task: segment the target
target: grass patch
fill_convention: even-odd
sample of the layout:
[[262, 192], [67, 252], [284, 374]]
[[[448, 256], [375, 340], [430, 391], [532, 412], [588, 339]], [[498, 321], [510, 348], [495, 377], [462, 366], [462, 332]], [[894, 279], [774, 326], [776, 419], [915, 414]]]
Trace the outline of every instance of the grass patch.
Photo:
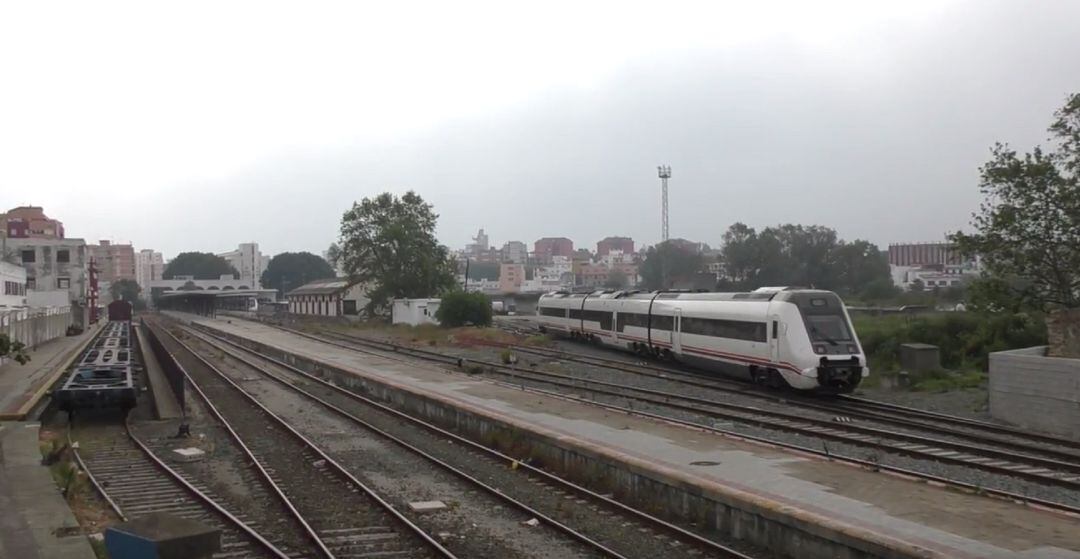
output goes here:
[[982, 386], [987, 379], [986, 375], [977, 371], [954, 371], [936, 370], [922, 373], [912, 379], [911, 389], [915, 391], [928, 392], [946, 392], [954, 390], [972, 389]]
[[[106, 528], [119, 520], [106, 502], [99, 496], [86, 475], [78, 467], [73, 453], [59, 433], [43, 428], [40, 432], [39, 448], [43, 459], [43, 463], [47, 464], [52, 478], [63, 494], [79, 524], [81, 533], [89, 535], [103, 533]], [[89, 542], [98, 559], [108, 559], [103, 540], [88, 537]]]
[[550, 346], [555, 342], [549, 334], [538, 334], [536, 335], [531, 335], [524, 340], [524, 345], [537, 346]]

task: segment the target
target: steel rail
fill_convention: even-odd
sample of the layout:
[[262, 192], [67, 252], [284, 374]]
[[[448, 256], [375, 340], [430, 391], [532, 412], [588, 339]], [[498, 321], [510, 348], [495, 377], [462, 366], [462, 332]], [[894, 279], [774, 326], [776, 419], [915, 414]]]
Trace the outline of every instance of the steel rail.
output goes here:
[[[615, 509], [636, 519], [659, 527], [681, 539], [688, 540], [696, 545], [730, 558], [747, 559], [751, 557], [733, 549], [588, 489], [466, 438], [371, 399], [336, 385], [275, 358], [263, 354], [219, 335], [199, 329], [195, 331], [264, 360], [351, 399], [411, 423], [435, 434], [479, 451], [499, 461], [536, 475], [590, 499]], [[615, 557], [623, 556], [569, 527], [539, 512], [415, 446], [377, 427], [339, 407], [271, 373], [235, 353], [229, 353], [232, 357], [259, 371], [284, 386], [316, 401], [339, 414], [434, 462], [440, 466], [466, 479], [472, 483], [528, 512], [541, 518], [590, 545], [594, 546]], [[213, 346], [226, 351], [221, 345], [208, 341]]]
[[[581, 542], [600, 551], [604, 554], [615, 558], [626, 559], [626, 557], [566, 525], [505, 494], [480, 480], [413, 445], [369, 423], [361, 418], [322, 398], [290, 383], [286, 380], [268, 372], [257, 364], [214, 342], [203, 338], [209, 345], [220, 350], [285, 387], [312, 400], [355, 423], [426, 459], [496, 497], [564, 532]], [[313, 381], [317, 381], [325, 386], [339, 388], [275, 359], [255, 353], [232, 342], [204, 332], [199, 334], [212, 337], [256, 355], [263, 359]], [[342, 394], [352, 394], [347, 391], [341, 390]]]
[[[421, 528], [404, 516], [372, 489], [358, 479], [314, 443], [244, 390], [236, 383], [211, 363], [189, 347], [166, 328], [160, 328], [178, 345], [190, 354], [257, 408], [300, 441], [304, 446], [324, 460], [343, 478], [358, 488], [373, 501], [385, 512], [389, 514], [440, 556], [453, 559], [455, 555], [434, 539]], [[290, 509], [296, 516], [314, 540], [321, 551], [328, 557], [334, 557], [333, 553], [318, 534], [284, 493], [272, 480], [269, 474], [233, 428], [190, 375], [177, 360], [176, 364], [214, 414], [242, 447]]]
[[[654, 366], [633, 364], [611, 359], [544, 348], [509, 345], [510, 350], [596, 366], [718, 391], [829, 413], [843, 413], [848, 416], [908, 428], [914, 428], [999, 446], [1021, 451], [1053, 456], [1056, 460], [1080, 462], [1080, 454], [1030, 444], [1014, 440], [982, 434], [928, 422], [937, 417], [936, 413], [896, 406], [911, 412], [915, 419], [892, 416], [869, 408], [874, 404], [880, 405], [884, 403], [841, 396], [827, 405], [814, 401], [809, 397], [797, 394], [786, 394], [781, 397], [761, 391], [754, 385], [733, 380], [719, 379], [708, 379], [703, 375], [682, 372]], [[964, 425], [970, 429], [980, 429], [1019, 438], [1025, 434], [1009, 428], [970, 419], [971, 425], [963, 423], [964, 418], [945, 415], [952, 423]], [[1050, 436], [1028, 437], [1042, 439], [1044, 443], [1079, 448], [1080, 443]], [[356, 336], [340, 335], [352, 339], [363, 339]], [[644, 370], [653, 370], [655, 374]]]
[[[125, 416], [124, 425], [125, 433], [128, 438], [155, 467], [165, 472], [171, 479], [213, 512], [224, 518], [235, 528], [253, 540], [267, 552], [280, 559], [290, 559], [289, 556], [240, 519], [231, 513], [222, 505], [198, 489], [178, 472], [169, 466], [132, 432], [129, 418]], [[68, 440], [81, 470], [85, 473], [97, 492], [103, 497], [122, 520], [127, 521], [129, 518], [104, 487], [80, 454], [77, 446], [71, 444], [71, 433], [69, 425]]]
[[94, 473], [87, 465], [83, 459], [79, 451], [79, 446], [72, 441], [71, 436], [71, 425], [69, 424], [67, 428], [67, 435], [68, 445], [71, 449], [78, 465], [81, 471], [85, 473], [98, 494], [103, 497], [120, 519], [125, 522], [129, 520], [121, 508], [106, 491], [103, 484], [100, 483]]
[[[650, 375], [649, 371], [680, 377], [688, 384], [775, 401], [784, 400], [791, 403], [791, 398], [780, 398], [761, 391], [756, 385], [734, 379], [718, 379], [703, 374], [650, 364], [643, 365], [616, 359], [582, 354], [559, 349], [543, 348], [490, 342], [495, 345], [537, 354], [557, 354], [564, 359], [575, 360], [581, 359], [605, 363], [616, 369], [636, 374]], [[964, 417], [848, 395], [835, 395], [833, 401], [897, 414], [929, 421], [945, 422], [974, 429], [980, 429], [991, 432], [1080, 450], [1080, 441], [1039, 433], [1033, 433], [1022, 429]], [[920, 422], [919, 427], [971, 437], [972, 433], [947, 429], [938, 425]], [[807, 401], [808, 396], [796, 395], [799, 405], [828, 410], [827, 406], [817, 405]], [[876, 420], [897, 422], [903, 420], [874, 415]], [[845, 405], [845, 411], [870, 414], [865, 410], [853, 410]], [[1059, 453], [1074, 458], [1080, 458], [1079, 454]], [[353, 338], [359, 337], [345, 334], [337, 334]], [[999, 439], [994, 439], [1006, 444], [1011, 444]], [[1041, 447], [1031, 447], [1045, 452]], [[724, 383], [729, 386], [719, 386], [718, 383]]]
[[[946, 462], [999, 474], [1024, 478], [1050, 485], [1080, 488], [1080, 475], [1073, 478], [1050, 477], [1042, 473], [1043, 465], [1080, 471], [1080, 465], [1011, 454], [996, 450], [945, 441], [940, 443], [984, 454], [975, 461], [940, 452], [919, 443], [928, 439], [889, 431], [854, 426], [849, 423], [837, 423], [737, 404], [723, 403], [671, 393], [631, 387], [600, 381], [593, 381], [556, 373], [529, 370], [514, 366], [479, 360], [467, 360], [493, 372], [514, 378], [527, 379], [578, 390], [587, 389], [594, 393], [624, 398], [630, 397], [648, 403], [769, 428], [835, 440], [856, 445], [894, 452], [932, 461]], [[419, 349], [394, 346], [393, 352], [449, 364], [455, 362], [462, 367], [462, 360], [455, 357]], [[858, 430], [867, 436], [885, 436], [896, 439], [907, 438], [915, 443], [906, 447], [843, 434], [844, 429], [851, 431]], [[1017, 464], [1003, 464], [983, 463], [985, 455], [1008, 458], [1017, 462], [1040, 463], [1031, 471], [1016, 469]], [[351, 345], [298, 331], [292, 332], [330, 344], [350, 349], [365, 342], [354, 340]], [[777, 418], [773, 420], [746, 416], [754, 415]], [[799, 422], [810, 423], [813, 427], [790, 424]], [[621, 390], [640, 395], [632, 395], [614, 390]], [[938, 444], [939, 440], [929, 439], [933, 444]], [[602, 385], [609, 388], [595, 388]], [[1057, 472], [1045, 470], [1052, 474]]]

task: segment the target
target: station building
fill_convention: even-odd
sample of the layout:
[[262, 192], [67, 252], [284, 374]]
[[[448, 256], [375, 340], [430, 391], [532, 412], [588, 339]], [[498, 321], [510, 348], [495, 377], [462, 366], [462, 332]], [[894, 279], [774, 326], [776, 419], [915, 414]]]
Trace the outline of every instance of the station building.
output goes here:
[[366, 294], [368, 289], [363, 284], [344, 278], [329, 278], [310, 282], [287, 293], [288, 311], [293, 314], [336, 317], [337, 316], [358, 316], [363, 309], [370, 301]]

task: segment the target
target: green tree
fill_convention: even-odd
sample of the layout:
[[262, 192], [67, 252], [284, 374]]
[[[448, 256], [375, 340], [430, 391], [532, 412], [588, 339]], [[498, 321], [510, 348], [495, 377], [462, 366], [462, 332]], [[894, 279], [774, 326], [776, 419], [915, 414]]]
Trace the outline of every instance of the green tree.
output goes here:
[[994, 277], [1021, 280], [1000, 282], [996, 287], [1012, 290], [1013, 296], [1044, 309], [1080, 307], [1080, 93], [1069, 96], [1064, 107], [1055, 112], [1055, 120], [1049, 129], [1053, 145], [1048, 152], [1037, 146], [1031, 152], [1020, 156], [1006, 144], [998, 143], [991, 149], [991, 160], [980, 168], [980, 190], [985, 198], [978, 212], [973, 215], [974, 234], [956, 233], [951, 237], [967, 255], [979, 255], [987, 272]]
[[337, 268], [341, 257], [341, 250], [340, 246], [336, 243], [331, 243], [326, 252], [326, 260], [332, 267]]
[[470, 325], [477, 326], [489, 326], [492, 322], [492, 307], [490, 299], [484, 294], [477, 292], [466, 292], [459, 290], [454, 290], [444, 295], [435, 314], [441, 326], [454, 327]]
[[880, 295], [886, 291], [884, 285], [893, 286], [887, 256], [876, 245], [864, 240], [856, 240], [851, 242], [842, 241], [831, 251], [828, 277], [823, 284], [834, 290], [847, 294], [864, 294], [871, 290]]
[[0, 334], [0, 357], [5, 358], [10, 358], [21, 364], [27, 364], [31, 359], [26, 350], [25, 345], [21, 342], [11, 340], [7, 334]]
[[109, 289], [110, 295], [113, 300], [121, 300], [130, 302], [134, 304], [140, 298], [141, 288], [135, 280], [126, 279], [122, 279], [111, 283]]
[[488, 262], [469, 262], [468, 267], [468, 276], [470, 280], [479, 280], [483, 279], [492, 280], [499, 280], [501, 269], [500, 264]]
[[1016, 296], [1030, 289], [1030, 282], [1015, 278], [1005, 278], [989, 275], [983, 275], [970, 282], [967, 286], [965, 292], [965, 301], [969, 310], [982, 313], [997, 313], [1022, 314], [1036, 309], [1032, 307], [1032, 302], [1029, 298]]
[[670, 289], [674, 284], [691, 282], [693, 278], [702, 270], [704, 263], [704, 258], [694, 243], [679, 239], [673, 239], [648, 248], [645, 259], [641, 266], [639, 274], [642, 280], [642, 286], [647, 290]]
[[748, 289], [768, 285], [784, 285], [813, 287], [833, 290], [846, 294], [860, 293], [873, 283], [879, 289], [889, 278], [889, 270], [886, 258], [875, 245], [863, 240], [848, 242], [839, 239], [835, 231], [827, 227], [786, 224], [766, 228], [760, 233], [741, 222], [731, 226], [725, 234], [720, 259], [724, 277], [720, 283], [729, 289]]
[[223, 275], [230, 274], [235, 277], [239, 274], [225, 259], [210, 253], [196, 252], [182, 252], [167, 264], [163, 272], [163, 279], [173, 279], [177, 276], [192, 276], [196, 279], [203, 280], [218, 279]]
[[321, 257], [309, 252], [285, 252], [274, 256], [261, 276], [260, 283], [264, 288], [275, 289], [283, 293], [301, 286], [308, 282], [316, 280], [335, 277], [335, 271], [328, 262]]
[[720, 258], [724, 273], [732, 288], [748, 288], [757, 280], [762, 264], [759, 242], [757, 232], [750, 227], [740, 222], [731, 225], [723, 237], [723, 245]]
[[419, 195], [410, 191], [399, 198], [389, 193], [384, 193], [374, 198], [365, 198], [343, 214], [340, 233], [341, 261], [346, 272], [350, 277], [369, 285], [370, 302], [367, 308], [369, 313], [385, 310], [393, 298], [428, 297], [441, 294], [455, 285], [454, 266], [445, 247], [438, 244], [435, 234], [437, 215]]
[[891, 278], [886, 277], [874, 279], [868, 282], [858, 291], [858, 295], [866, 300], [875, 302], [888, 301], [896, 298], [901, 293], [900, 289], [896, 287]]
[[629, 279], [623, 271], [619, 269], [613, 269], [608, 274], [606, 282], [604, 283], [604, 287], [614, 289], [625, 289], [629, 284]]

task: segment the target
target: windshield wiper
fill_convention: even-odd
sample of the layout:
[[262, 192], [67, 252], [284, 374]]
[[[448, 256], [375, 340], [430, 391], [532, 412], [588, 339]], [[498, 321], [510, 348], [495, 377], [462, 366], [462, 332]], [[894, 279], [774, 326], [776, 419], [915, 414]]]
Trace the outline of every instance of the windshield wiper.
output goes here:
[[826, 335], [821, 332], [816, 326], [812, 326], [811, 330], [820, 338], [834, 346], [840, 345], [837, 341]]

